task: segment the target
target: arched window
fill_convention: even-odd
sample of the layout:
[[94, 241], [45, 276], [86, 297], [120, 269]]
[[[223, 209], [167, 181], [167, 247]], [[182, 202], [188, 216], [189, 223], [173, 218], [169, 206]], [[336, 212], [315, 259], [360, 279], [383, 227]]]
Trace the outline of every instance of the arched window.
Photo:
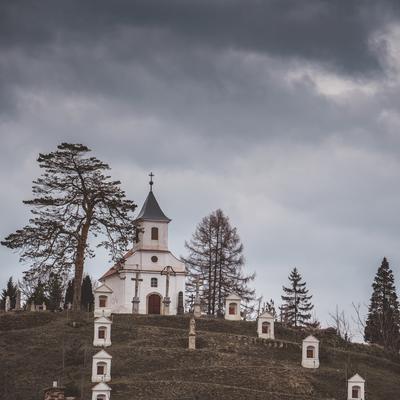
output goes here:
[[151, 240], [158, 240], [158, 228], [156, 227], [152, 227], [151, 230]]
[[107, 400], [106, 397], [107, 396], [103, 394], [99, 394], [98, 396], [97, 394], [96, 400]]
[[355, 399], [359, 399], [361, 395], [361, 387], [359, 386], [353, 386], [352, 389], [352, 398]]
[[100, 296], [99, 297], [99, 307], [103, 308], [107, 307], [107, 296], [103, 295], [102, 295]]
[[106, 375], [106, 370], [107, 364], [104, 362], [98, 362], [97, 365], [97, 375]]
[[151, 278], [151, 287], [158, 287], [158, 279], [156, 278]]
[[106, 337], [106, 332], [107, 328], [103, 326], [98, 328], [98, 338], [101, 339], [105, 339]]
[[236, 315], [237, 311], [237, 304], [235, 303], [230, 303], [229, 306], [229, 315]]
[[307, 358], [311, 358], [310, 359], [314, 358], [314, 346], [308, 346], [306, 350], [306, 354]]
[[267, 334], [269, 333], [270, 323], [268, 322], [263, 322], [262, 325], [262, 332], [263, 334]]

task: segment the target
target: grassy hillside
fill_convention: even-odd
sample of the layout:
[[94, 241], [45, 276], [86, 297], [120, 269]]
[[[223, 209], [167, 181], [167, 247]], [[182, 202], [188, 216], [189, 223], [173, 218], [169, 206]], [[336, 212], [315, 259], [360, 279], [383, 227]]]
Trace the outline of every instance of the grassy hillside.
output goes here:
[[[336, 337], [327, 333], [317, 333], [321, 341], [320, 358], [321, 368], [312, 371], [300, 368], [301, 356], [300, 343], [305, 334], [277, 326], [276, 335], [279, 340], [275, 342], [260, 341], [256, 338], [254, 322], [230, 322], [222, 320], [198, 320], [197, 325], [197, 341], [199, 349], [193, 352], [186, 349], [187, 345], [188, 317], [171, 317], [119, 315], [113, 317], [112, 334], [113, 345], [107, 350], [113, 357], [112, 366], [112, 400], [150, 399], [268, 399], [274, 400], [305, 399], [346, 399], [346, 377], [356, 372], [366, 378], [368, 399], [377, 400], [396, 400], [400, 391], [400, 358], [383, 352], [378, 348], [360, 345], [347, 345]], [[45, 313], [0, 314], [0, 347], [1, 351], [0, 398], [10, 400], [30, 400], [43, 399], [42, 390], [54, 380], [61, 379], [70, 394], [79, 394], [82, 390], [84, 400], [90, 399], [91, 356], [97, 351], [92, 345], [93, 333], [93, 320], [86, 314], [68, 315], [64, 313], [55, 314]]]

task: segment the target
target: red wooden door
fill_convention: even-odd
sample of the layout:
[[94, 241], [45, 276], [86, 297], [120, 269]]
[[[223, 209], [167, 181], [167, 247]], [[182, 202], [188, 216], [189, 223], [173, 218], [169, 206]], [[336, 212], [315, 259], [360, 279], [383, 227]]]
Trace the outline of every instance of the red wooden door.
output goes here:
[[161, 302], [160, 296], [156, 294], [153, 294], [148, 297], [148, 314], [160, 314], [160, 310]]

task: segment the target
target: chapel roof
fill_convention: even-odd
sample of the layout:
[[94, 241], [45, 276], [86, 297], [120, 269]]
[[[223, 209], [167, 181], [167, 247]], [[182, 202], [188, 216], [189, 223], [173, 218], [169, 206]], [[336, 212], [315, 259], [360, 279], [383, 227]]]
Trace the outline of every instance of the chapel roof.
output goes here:
[[111, 391], [112, 389], [106, 383], [102, 382], [101, 382], [92, 388], [92, 391]]
[[169, 222], [172, 220], [166, 216], [160, 207], [156, 199], [152, 190], [150, 191], [142, 207], [142, 208], [137, 217], [136, 220], [145, 220]]
[[234, 292], [230, 293], [226, 298], [226, 300], [241, 300], [241, 297]]
[[316, 343], [320, 341], [315, 337], [316, 336], [310, 335], [308, 336], [304, 339], [303, 338], [303, 342], [314, 342]]
[[104, 350], [101, 350], [94, 355], [93, 356], [94, 359], [112, 359], [112, 356], [109, 354]]
[[103, 283], [93, 291], [96, 293], [113, 293], [113, 291], [110, 287]]
[[350, 382], [365, 382], [365, 381], [357, 372], [355, 375], [348, 380]]

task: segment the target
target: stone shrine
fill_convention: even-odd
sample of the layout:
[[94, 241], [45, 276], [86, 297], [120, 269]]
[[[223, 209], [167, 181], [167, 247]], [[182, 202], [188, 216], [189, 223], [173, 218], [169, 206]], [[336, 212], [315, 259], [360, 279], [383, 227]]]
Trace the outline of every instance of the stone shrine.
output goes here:
[[274, 319], [273, 315], [268, 312], [263, 312], [258, 318], [257, 325], [257, 329], [258, 337], [266, 339], [274, 339]]
[[319, 368], [319, 340], [311, 335], [303, 340], [302, 345], [302, 367], [307, 368]]
[[356, 374], [348, 380], [348, 400], [352, 400], [356, 399], [361, 400], [365, 400], [365, 380], [358, 374]]
[[235, 293], [232, 293], [226, 297], [225, 302], [225, 319], [230, 320], [241, 320], [240, 309], [241, 302], [241, 298]]

